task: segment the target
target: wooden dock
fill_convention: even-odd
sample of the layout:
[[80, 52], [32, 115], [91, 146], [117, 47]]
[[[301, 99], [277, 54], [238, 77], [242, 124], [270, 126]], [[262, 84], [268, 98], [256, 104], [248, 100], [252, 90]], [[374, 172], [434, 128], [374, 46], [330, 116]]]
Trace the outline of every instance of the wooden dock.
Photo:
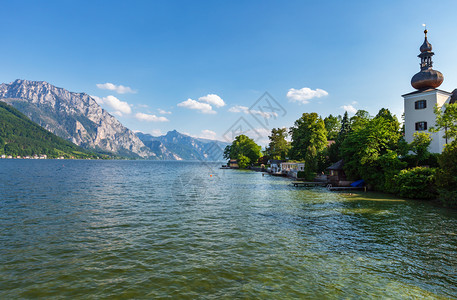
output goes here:
[[331, 191], [337, 191], [354, 190], [362, 190], [366, 192], [367, 189], [366, 186], [362, 187], [351, 187], [353, 186], [345, 187], [334, 187], [329, 184], [327, 187], [328, 190]]
[[294, 187], [310, 187], [325, 186], [328, 184], [324, 182], [311, 182], [299, 181], [295, 181], [291, 183]]

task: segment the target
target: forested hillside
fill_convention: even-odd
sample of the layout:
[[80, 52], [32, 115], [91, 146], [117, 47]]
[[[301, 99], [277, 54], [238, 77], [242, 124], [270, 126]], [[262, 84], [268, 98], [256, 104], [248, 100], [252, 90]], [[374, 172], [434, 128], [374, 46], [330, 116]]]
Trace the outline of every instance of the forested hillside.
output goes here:
[[83, 149], [55, 135], [29, 120], [28, 118], [16, 109], [9, 105], [0, 101], [0, 154], [20, 156], [46, 155], [50, 158], [58, 157], [62, 156], [66, 158], [96, 158], [101, 156]]

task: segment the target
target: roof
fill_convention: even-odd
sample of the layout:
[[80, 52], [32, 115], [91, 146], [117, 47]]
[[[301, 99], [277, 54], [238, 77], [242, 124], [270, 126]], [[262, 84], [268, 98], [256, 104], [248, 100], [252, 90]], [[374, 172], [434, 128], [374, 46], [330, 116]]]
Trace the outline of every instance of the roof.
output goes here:
[[457, 102], [457, 89], [454, 89], [451, 96], [449, 103], [452, 104]]
[[437, 89], [428, 89], [424, 90], [420, 90], [409, 93], [402, 95], [402, 97], [411, 95], [416, 94], [427, 92], [433, 91], [435, 90], [448, 95], [450, 95], [452, 94], [448, 92], [443, 90]]
[[339, 160], [339, 161], [327, 168], [327, 170], [342, 170], [344, 165], [344, 164], [343, 160]]
[[287, 160], [269, 160], [268, 163], [271, 164], [279, 164], [283, 162], [287, 162]]

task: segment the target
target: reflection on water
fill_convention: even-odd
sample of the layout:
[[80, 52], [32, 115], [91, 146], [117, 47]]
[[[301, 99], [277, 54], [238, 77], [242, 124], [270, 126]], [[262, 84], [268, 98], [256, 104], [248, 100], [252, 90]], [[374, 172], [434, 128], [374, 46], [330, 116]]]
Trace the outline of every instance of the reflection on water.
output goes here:
[[193, 162], [107, 161], [36, 161], [2, 160], [0, 166], [0, 299], [37, 297], [108, 298], [203, 297], [210, 298], [360, 298], [364, 297], [403, 298], [457, 298], [457, 213], [433, 206], [426, 202], [408, 201], [377, 194], [339, 194], [320, 189], [292, 188], [287, 179], [265, 176], [254, 172], [218, 169], [219, 164], [209, 165]]

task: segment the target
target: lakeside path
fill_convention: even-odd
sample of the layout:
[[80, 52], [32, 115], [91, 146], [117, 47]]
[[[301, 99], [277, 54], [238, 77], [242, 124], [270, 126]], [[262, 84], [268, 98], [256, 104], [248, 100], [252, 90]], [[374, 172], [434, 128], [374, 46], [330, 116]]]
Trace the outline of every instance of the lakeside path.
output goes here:
[[248, 171], [219, 169], [220, 165], [195, 162], [48, 160], [0, 160], [0, 298], [67, 297], [78, 299], [116, 297], [120, 298], [201, 297], [212, 299], [229, 298], [265, 298], [274, 299], [297, 298], [317, 299], [328, 298], [348, 298], [441, 299], [457, 297], [457, 212], [434, 206], [422, 201], [405, 200], [375, 193], [333, 193], [323, 188], [299, 189], [289, 186], [290, 180]]

